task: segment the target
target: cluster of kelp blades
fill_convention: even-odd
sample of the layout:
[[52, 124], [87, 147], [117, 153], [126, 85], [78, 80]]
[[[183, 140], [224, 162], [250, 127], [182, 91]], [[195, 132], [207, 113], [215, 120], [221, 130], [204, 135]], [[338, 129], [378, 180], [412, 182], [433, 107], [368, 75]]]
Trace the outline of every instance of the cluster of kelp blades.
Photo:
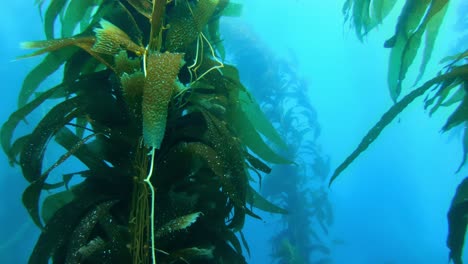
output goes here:
[[[274, 165], [271, 173], [263, 178], [260, 190], [261, 194], [288, 210], [288, 214], [282, 215], [281, 224], [282, 228], [275, 232], [271, 238], [271, 256], [273, 263], [283, 264], [288, 263], [332, 263], [331, 252], [328, 234], [328, 230], [333, 223], [333, 209], [328, 196], [326, 184], [329, 173], [329, 165], [328, 158], [323, 154], [317, 139], [320, 133], [320, 126], [317, 119], [317, 114], [308, 97], [311, 88], [306, 80], [298, 74], [297, 62], [294, 58], [294, 54], [288, 54], [288, 59], [282, 58], [269, 48], [267, 43], [261, 42], [254, 31], [244, 24], [225, 22], [223, 29], [226, 34], [226, 50], [241, 71], [242, 80], [247, 87], [255, 87], [252, 92], [263, 111], [285, 140], [288, 146], [287, 157], [294, 157], [295, 165]], [[256, 58], [253, 63], [252, 57]]]
[[[271, 111], [264, 111], [274, 124], [278, 125], [278, 130], [290, 147], [289, 155], [294, 157], [298, 166], [288, 166], [280, 165], [274, 166], [271, 174], [267, 176], [262, 187], [262, 193], [288, 210], [289, 214], [282, 216], [284, 228], [275, 234], [272, 239], [272, 256], [276, 263], [323, 263], [332, 263], [328, 232], [334, 221], [332, 204], [328, 198], [328, 190], [325, 183], [329, 172], [328, 158], [323, 154], [317, 139], [320, 132], [320, 127], [315, 110], [308, 99], [308, 93], [310, 88], [305, 81], [298, 76], [295, 66], [285, 61], [276, 60], [277, 70], [280, 80], [270, 79], [279, 84], [270, 86], [272, 91], [263, 102], [262, 106]], [[271, 112], [273, 104], [277, 106]], [[287, 179], [282, 175], [291, 175]]]
[[[368, 132], [359, 145], [335, 171], [331, 179], [330, 184], [356, 159], [405, 108], [417, 98], [426, 94], [425, 107], [431, 115], [440, 108], [459, 104], [448, 118], [442, 129], [445, 132], [457, 126], [464, 125], [463, 154], [457, 173], [466, 162], [468, 150], [468, 128], [465, 124], [468, 120], [468, 98], [467, 94], [468, 84], [468, 50], [465, 42], [461, 50], [465, 51], [442, 60], [446, 65], [437, 76], [411, 91], [398, 101], [403, 81], [421, 46], [424, 42], [423, 56], [416, 82], [420, 80], [430, 59], [439, 28], [444, 19], [449, 4], [449, 0], [438, 0], [416, 1], [406, 0], [397, 22], [395, 35], [385, 42], [385, 48], [391, 48], [389, 67], [388, 82], [391, 96], [395, 103]], [[351, 19], [357, 34], [360, 39], [383, 21], [393, 8], [397, 1], [380, 0], [376, 1], [364, 0], [348, 0], [343, 9], [346, 18]], [[462, 264], [462, 252], [467, 224], [467, 220], [465, 216], [468, 212], [468, 177], [458, 187], [448, 214], [449, 230], [447, 245], [450, 250], [450, 260], [457, 264]], [[460, 21], [466, 21], [466, 13]]]
[[[50, 2], [44, 14], [46, 41], [26, 42], [26, 47], [39, 49], [31, 55], [47, 54], [41, 63], [26, 76], [18, 101], [19, 109], [12, 114], [1, 130], [1, 143], [12, 164], [19, 164], [25, 178], [30, 184], [23, 193], [23, 202], [31, 217], [42, 232], [30, 257], [29, 263], [156, 263], [161, 263], [245, 263], [241, 243], [235, 233], [239, 233], [244, 247], [249, 249], [241, 232], [246, 214], [259, 219], [251, 207], [275, 213], [287, 213], [259, 195], [250, 185], [250, 170], [259, 175], [272, 171], [264, 162], [288, 164], [292, 162], [273, 151], [263, 138], [284, 149], [286, 145], [240, 81], [236, 68], [220, 62], [211, 43], [222, 48], [218, 31], [219, 17], [223, 15], [237, 15], [240, 7], [226, 0], [177, 1], [155, 0], [151, 3], [145, 0], [55, 0]], [[14, 137], [17, 125], [45, 102], [54, 102], [53, 106], [29, 134]], [[87, 169], [67, 173], [57, 182], [51, 182], [51, 172], [73, 156], [80, 161]], [[65, 150], [64, 154], [48, 168], [44, 168], [46, 150], [54, 145], [52, 139]], [[40, 83], [63, 67], [63, 81], [56, 86], [41, 92], [37, 91]], [[60, 29], [53, 28], [59, 18], [62, 24]], [[42, 200], [45, 191], [53, 193]], [[41, 8], [45, 1], [37, 1]], [[60, 39], [54, 35], [60, 31]]]

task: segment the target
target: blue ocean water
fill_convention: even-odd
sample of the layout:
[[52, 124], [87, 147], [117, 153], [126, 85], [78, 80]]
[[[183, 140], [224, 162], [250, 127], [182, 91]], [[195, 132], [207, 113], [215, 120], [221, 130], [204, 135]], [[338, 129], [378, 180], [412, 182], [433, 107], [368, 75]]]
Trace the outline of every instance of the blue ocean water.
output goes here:
[[[373, 145], [341, 175], [328, 191], [328, 196], [333, 207], [334, 220], [325, 239], [333, 263], [365, 264], [446, 263], [448, 259], [448, 250], [445, 245], [447, 233], [447, 212], [457, 185], [464, 177], [466, 170], [454, 175], [462, 156], [461, 131], [457, 130], [441, 135], [440, 130], [452, 108], [441, 111], [429, 118], [421, 100], [414, 103], [399, 116], [398, 121], [390, 125]], [[281, 60], [287, 60], [297, 76], [306, 81], [307, 95], [317, 114], [317, 123], [320, 127], [320, 136], [316, 139], [320, 144], [323, 155], [329, 156], [332, 170], [354, 149], [368, 130], [392, 104], [386, 82], [389, 51], [383, 48], [383, 42], [392, 36], [398, 13], [394, 11], [386, 22], [360, 43], [344, 20], [341, 11], [343, 1], [320, 1], [292, 0], [279, 3], [265, 0], [243, 1], [244, 11], [241, 18], [223, 18], [226, 38], [235, 41], [231, 46], [242, 45], [242, 37], [226, 35], [236, 33], [235, 28], [244, 27], [243, 35], [256, 36], [251, 45], [261, 45], [264, 51]], [[3, 21], [0, 32], [3, 42], [1, 53], [0, 68], [4, 79], [0, 118], [3, 122], [16, 107], [17, 95], [24, 76], [40, 59], [14, 61], [15, 56], [25, 53], [18, 47], [21, 41], [43, 39], [41, 22], [37, 8], [28, 0], [10, 2], [9, 7], [1, 10]], [[21, 193], [27, 185], [18, 167], [11, 168], [5, 156], [0, 154], [2, 173], [0, 180], [0, 192], [1, 198], [0, 259], [2, 263], [25, 263], [39, 233], [30, 220], [21, 203]], [[266, 213], [259, 213], [263, 220], [248, 219], [244, 232], [252, 255], [246, 259], [250, 263], [273, 263], [271, 237], [285, 226], [280, 218]], [[452, 53], [457, 34], [454, 30], [459, 1], [452, 2], [426, 75], [426, 79], [439, 71], [438, 60]], [[240, 68], [241, 78], [256, 70], [256, 56], [252, 54], [250, 67]], [[227, 59], [235, 61], [236, 57], [230, 56], [227, 48]], [[410, 75], [409, 80], [416, 75], [417, 67]], [[307, 184], [328, 184], [312, 182]]]

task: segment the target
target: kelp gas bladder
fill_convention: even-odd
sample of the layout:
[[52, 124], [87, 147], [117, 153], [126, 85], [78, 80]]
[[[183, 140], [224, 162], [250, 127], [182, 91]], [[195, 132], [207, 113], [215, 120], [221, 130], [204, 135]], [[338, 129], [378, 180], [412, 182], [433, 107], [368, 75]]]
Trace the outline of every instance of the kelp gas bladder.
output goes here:
[[[37, 49], [31, 54], [23, 57], [45, 54], [44, 60], [26, 76], [18, 100], [19, 107], [4, 124], [1, 130], [1, 143], [12, 164], [19, 164], [29, 185], [23, 193], [23, 202], [31, 217], [42, 232], [30, 257], [31, 263], [157, 263], [245, 263], [241, 244], [234, 233], [241, 232], [246, 214], [258, 218], [252, 207], [281, 214], [286, 212], [262, 198], [250, 185], [249, 171], [270, 172], [264, 161], [275, 163], [291, 163], [265, 142], [264, 138], [281, 148], [286, 146], [269, 122], [254, 123], [254, 119], [267, 120], [249, 93], [241, 84], [235, 67], [223, 64], [216, 53], [222, 49], [218, 29], [219, 17], [239, 14], [241, 6], [225, 0], [176, 1], [59, 0], [50, 2], [44, 14], [45, 40], [22, 43], [24, 47]], [[53, 102], [53, 106], [31, 131], [25, 135], [15, 136], [17, 125], [45, 102]], [[72, 156], [80, 161], [86, 168], [65, 173], [57, 183], [49, 175]], [[66, 151], [51, 166], [44, 168], [46, 150], [55, 145], [52, 139]], [[40, 83], [63, 67], [63, 81], [54, 87], [39, 91]], [[40, 199], [46, 189], [50, 194], [44, 199]], [[46, 1], [37, 1], [41, 9]]]

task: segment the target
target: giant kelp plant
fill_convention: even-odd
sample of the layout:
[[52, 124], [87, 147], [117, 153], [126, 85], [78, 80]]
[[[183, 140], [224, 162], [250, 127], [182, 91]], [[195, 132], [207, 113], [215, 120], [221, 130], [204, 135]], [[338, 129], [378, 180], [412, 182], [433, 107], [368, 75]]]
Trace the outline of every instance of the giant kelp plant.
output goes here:
[[[300, 76], [296, 60], [292, 52], [285, 58], [277, 55], [275, 50], [268, 47], [249, 26], [236, 23], [229, 23], [223, 20], [222, 26], [226, 43], [225, 47], [227, 56], [239, 66], [242, 80], [247, 87], [259, 87], [251, 91], [262, 109], [285, 140], [289, 148], [287, 156], [295, 157], [296, 165], [275, 165], [271, 173], [263, 178], [260, 188], [260, 193], [288, 210], [288, 214], [283, 214], [279, 223], [281, 228], [272, 235], [271, 242], [271, 253], [272, 263], [284, 264], [319, 263], [331, 263], [331, 241], [328, 231], [333, 223], [333, 211], [326, 186], [329, 169], [328, 157], [322, 152], [318, 137], [320, 133], [320, 126], [315, 109], [309, 100], [308, 94], [311, 88], [308, 82]], [[255, 63], [250, 59], [255, 55]]]
[[[19, 165], [29, 185], [24, 192], [22, 200], [32, 219], [42, 232], [29, 259], [30, 263], [198, 263], [245, 263], [237, 233], [241, 233], [246, 215], [259, 218], [253, 211], [253, 207], [280, 213], [286, 212], [262, 198], [249, 184], [254, 180], [248, 172], [269, 173], [271, 169], [264, 163], [291, 163], [288, 159], [275, 153], [263, 138], [284, 149], [285, 144], [240, 81], [236, 68], [221, 61], [217, 53], [222, 49], [218, 28], [220, 16], [239, 13], [241, 7], [226, 0], [125, 0], [52, 0], [43, 15], [46, 40], [22, 43], [25, 48], [37, 49], [27, 57], [45, 54], [44, 60], [26, 76], [18, 100], [19, 109], [12, 114], [1, 129], [1, 144], [11, 163]], [[20, 122], [46, 101], [54, 105], [28, 134], [16, 136], [15, 131]], [[86, 167], [74, 172], [72, 168], [60, 177], [52, 177], [55, 168], [66, 165], [72, 156]], [[51, 88], [39, 90], [40, 84], [49, 76], [63, 70], [62, 82]], [[46, 150], [61, 145], [64, 153], [51, 165], [46, 167]], [[46, 1], [38, 0], [39, 8], [44, 7]]]
[[[457, 105], [456, 109], [448, 118], [441, 131], [445, 132], [455, 127], [464, 126], [464, 138], [462, 143], [464, 152], [461, 162], [457, 171], [466, 163], [468, 150], [468, 98], [467, 94], [468, 84], [468, 48], [466, 42], [460, 42], [462, 52], [441, 60], [445, 65], [436, 77], [434, 77], [410, 92], [398, 101], [406, 75], [423, 45], [422, 60], [416, 82], [419, 82], [431, 57], [438, 32], [449, 6], [449, 0], [438, 0], [416, 1], [406, 0], [399, 16], [394, 36], [387, 40], [383, 46], [391, 49], [389, 65], [388, 83], [391, 96], [395, 103], [368, 132], [359, 145], [337, 168], [331, 178], [330, 184], [378, 137], [384, 128], [388, 125], [411, 103], [420, 96], [426, 95], [424, 107], [432, 114], [440, 108]], [[396, 0], [389, 1], [383, 0], [374, 1], [366, 0], [347, 0], [343, 9], [346, 19], [352, 20], [352, 24], [356, 30], [357, 35], [361, 39], [384, 20], [396, 4]], [[458, 187], [448, 214], [449, 230], [447, 245], [450, 250], [449, 259], [457, 264], [462, 264], [462, 252], [467, 224], [466, 215], [468, 211], [468, 186], [467, 177]], [[464, 14], [460, 22], [466, 21], [466, 12]]]

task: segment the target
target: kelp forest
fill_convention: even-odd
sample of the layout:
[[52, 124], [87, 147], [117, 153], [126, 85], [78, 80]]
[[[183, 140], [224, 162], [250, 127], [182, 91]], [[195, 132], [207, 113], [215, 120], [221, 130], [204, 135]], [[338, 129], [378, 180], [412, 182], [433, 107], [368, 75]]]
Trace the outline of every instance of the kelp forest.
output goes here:
[[[346, 173], [346, 169], [357, 159], [402, 112], [420, 98], [424, 99], [424, 109], [430, 116], [443, 108], [454, 108], [440, 131], [445, 132], [462, 127], [464, 131], [457, 172], [461, 171], [468, 158], [468, 98], [466, 93], [468, 84], [468, 4], [460, 1], [456, 27], [459, 38], [450, 56], [436, 59], [434, 48], [451, 2], [447, 0], [345, 0], [341, 9], [344, 23], [365, 46], [366, 37], [387, 21], [391, 13], [398, 13], [393, 36], [381, 40], [383, 52], [389, 52], [387, 87], [381, 87], [382, 92], [388, 91], [393, 104], [369, 130], [360, 143], [333, 172], [330, 158], [320, 143], [321, 128], [318, 112], [310, 100], [309, 91], [327, 87], [315, 87], [301, 74], [296, 61], [299, 55], [291, 51], [286, 57], [277, 55], [250, 27], [239, 19], [247, 6], [240, 0], [36, 0], [35, 4], [40, 13], [44, 38], [20, 43], [26, 51], [16, 57], [21, 62], [34, 56], [40, 62], [26, 74], [17, 98], [17, 108], [2, 125], [0, 133], [1, 144], [11, 166], [18, 167], [28, 184], [21, 197], [23, 205], [40, 234], [29, 257], [30, 264], [55, 263], [248, 263], [252, 253], [245, 227], [247, 219], [259, 226], [273, 220], [280, 228], [261, 237], [269, 247], [270, 264], [333, 263], [333, 249], [340, 237], [330, 233], [336, 218], [330, 192]], [[451, 262], [461, 264], [467, 225], [468, 203], [468, 177], [458, 186], [447, 214], [447, 253]], [[426, 68], [435, 61], [440, 61], [438, 74], [427, 77]], [[408, 80], [408, 72], [416, 69], [416, 80]], [[53, 75], [61, 81], [48, 86]]]

